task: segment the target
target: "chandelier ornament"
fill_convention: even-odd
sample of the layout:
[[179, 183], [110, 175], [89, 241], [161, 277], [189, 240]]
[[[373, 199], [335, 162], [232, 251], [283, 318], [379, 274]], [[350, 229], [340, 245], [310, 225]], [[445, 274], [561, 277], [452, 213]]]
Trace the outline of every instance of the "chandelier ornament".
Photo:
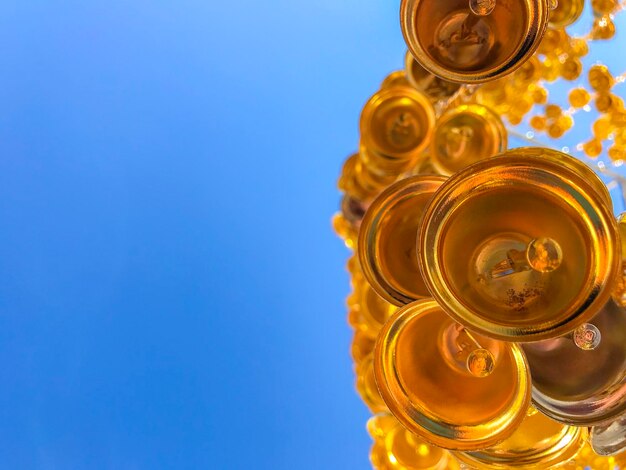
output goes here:
[[[369, 460], [376, 469], [626, 469], [626, 214], [615, 218], [613, 202], [625, 197], [620, 191], [625, 180], [617, 170], [626, 159], [626, 108], [618, 92], [626, 74], [613, 75], [604, 64], [586, 61], [595, 42], [610, 40], [615, 34], [614, 19], [623, 6], [615, 0], [590, 0], [593, 20], [588, 34], [571, 37], [566, 28], [580, 20], [585, 4], [579, 0], [401, 0], [400, 23], [408, 49], [402, 70], [390, 73], [362, 109], [358, 152], [346, 159], [337, 184], [343, 195], [339, 212], [333, 218], [333, 228], [355, 254], [347, 263], [353, 290], [347, 300], [349, 324], [355, 329], [351, 350], [355, 366], [357, 391], [373, 414], [366, 426], [373, 440]], [[569, 88], [566, 98], [550, 100], [554, 82]], [[577, 122], [589, 120], [593, 116], [588, 135]], [[571, 141], [574, 127], [584, 141]]]

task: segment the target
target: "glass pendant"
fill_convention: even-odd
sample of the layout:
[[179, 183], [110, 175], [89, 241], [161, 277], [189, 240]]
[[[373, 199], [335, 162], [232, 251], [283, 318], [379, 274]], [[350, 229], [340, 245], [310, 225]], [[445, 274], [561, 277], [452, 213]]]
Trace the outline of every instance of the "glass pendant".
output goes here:
[[495, 340], [469, 332], [450, 319], [433, 300], [428, 299], [415, 302], [400, 309], [385, 325], [379, 334], [374, 352], [374, 372], [381, 396], [391, 412], [407, 429], [439, 447], [461, 450], [477, 450], [491, 446], [511, 436], [524, 418], [530, 402], [530, 376], [522, 350], [518, 345]]
[[401, 0], [401, 26], [406, 43], [413, 56], [426, 70], [448, 81], [464, 83], [477, 83], [496, 79], [513, 71], [524, 63], [538, 47], [548, 22], [549, 10], [547, 0]]
[[585, 323], [601, 310], [608, 300], [620, 270], [621, 260], [617, 228], [608, 199], [599, 189], [601, 182], [590, 170], [579, 171], [577, 161], [567, 155], [535, 149], [517, 149], [475, 164], [450, 177], [435, 194], [426, 208], [419, 238], [418, 256], [424, 280], [430, 292], [451, 317], [468, 328], [498, 339], [518, 341], [535, 341], [564, 335]]
[[388, 302], [399, 306], [430, 295], [421, 277], [416, 254], [416, 241], [422, 214], [427, 203], [446, 178], [438, 176], [413, 176], [396, 182], [378, 196], [369, 207], [362, 222], [357, 245], [359, 258], [364, 276], [376, 292]]

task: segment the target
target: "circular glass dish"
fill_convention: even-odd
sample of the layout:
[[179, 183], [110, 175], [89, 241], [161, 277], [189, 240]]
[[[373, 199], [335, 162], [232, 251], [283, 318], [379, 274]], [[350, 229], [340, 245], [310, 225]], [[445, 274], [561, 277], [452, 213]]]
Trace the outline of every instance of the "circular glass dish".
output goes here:
[[437, 121], [431, 142], [430, 154], [431, 162], [439, 174], [450, 175], [476, 162], [496, 155], [506, 150], [507, 146], [507, 131], [499, 116], [485, 106], [477, 104], [465, 104], [453, 108], [444, 113]]
[[[620, 250], [616, 224], [609, 201], [599, 192], [596, 183], [602, 184], [595, 174], [579, 171], [574, 159], [564, 154], [554, 158], [554, 151], [517, 149], [474, 164], [450, 177], [435, 194], [426, 208], [419, 238], [418, 256], [424, 281], [432, 295], [452, 318], [470, 329], [495, 338], [512, 341], [535, 341], [562, 336], [591, 319], [608, 301], [620, 269]], [[512, 260], [525, 254], [534, 241], [545, 237], [556, 241], [562, 253], [561, 265], [551, 272], [542, 272]]]
[[370, 456], [375, 468], [406, 470], [454, 470], [460, 468], [449, 451], [430, 444], [418, 436], [405, 429], [392, 415], [382, 413], [370, 418], [367, 424], [368, 430], [374, 441]]
[[454, 456], [461, 462], [472, 468], [500, 470], [512, 468], [530, 470], [541, 468], [546, 469], [551, 469], [572, 459], [584, 447], [589, 433], [586, 428], [564, 425], [550, 419], [536, 410], [532, 410], [512, 436], [492, 447], [477, 452], [455, 452]]
[[361, 224], [357, 246], [359, 259], [364, 276], [372, 287], [382, 298], [395, 305], [401, 306], [421, 298], [430, 297], [419, 269], [416, 251], [417, 236], [422, 215], [426, 206], [433, 194], [445, 180], [444, 177], [431, 175], [407, 177], [395, 183], [382, 192], [370, 205]]
[[400, 15], [402, 31], [409, 49], [417, 61], [428, 71], [448, 81], [464, 83], [478, 83], [496, 79], [513, 71], [524, 63], [538, 47], [548, 23], [549, 10], [547, 0], [497, 0], [494, 10], [488, 16], [479, 16], [472, 13], [467, 0], [402, 0]]
[[584, 9], [584, 0], [558, 0], [556, 8], [550, 11], [549, 18], [549, 22], [552, 27], [559, 28], [564, 28], [574, 23], [581, 15]]
[[417, 89], [423, 92], [434, 102], [442, 100], [448, 100], [454, 97], [459, 91], [461, 87], [460, 83], [446, 81], [424, 69], [414, 58], [410, 51], [407, 51], [405, 58], [405, 64], [406, 78], [411, 85]]
[[530, 402], [530, 376], [521, 347], [513, 343], [506, 343], [475, 335], [475, 339], [495, 357], [495, 366], [490, 376], [476, 377], [448, 360], [449, 354], [443, 348], [443, 339], [449, 330], [457, 326], [433, 299], [416, 301], [402, 308], [385, 324], [378, 337], [374, 352], [374, 372], [380, 394], [391, 412], [408, 430], [441, 447], [459, 450], [477, 450], [492, 446], [512, 435], [523, 420]]
[[433, 107], [430, 101], [424, 94], [409, 86], [391, 86], [380, 90], [372, 96], [363, 108], [360, 120], [361, 143], [369, 152], [380, 155], [392, 160], [414, 161], [427, 146], [435, 123], [435, 115]]
[[533, 402], [538, 409], [553, 419], [563, 423], [581, 426], [589, 426], [607, 421], [626, 412], [626, 311], [610, 300], [590, 322], [600, 331], [601, 339], [597, 347], [591, 350], [580, 349], [569, 336], [561, 337], [523, 345], [533, 379]]

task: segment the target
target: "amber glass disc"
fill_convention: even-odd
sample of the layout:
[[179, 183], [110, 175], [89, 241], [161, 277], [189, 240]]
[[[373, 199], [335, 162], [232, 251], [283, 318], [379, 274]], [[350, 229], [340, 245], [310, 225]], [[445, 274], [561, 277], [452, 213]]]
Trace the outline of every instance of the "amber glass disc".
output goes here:
[[371, 454], [372, 461], [376, 469], [421, 470], [446, 470], [458, 469], [458, 466], [449, 451], [430, 444], [418, 436], [405, 429], [392, 415], [382, 413], [370, 418], [367, 424], [368, 431], [375, 441]]
[[626, 311], [610, 300], [604, 307], [591, 321], [601, 334], [601, 341], [594, 350], [584, 350], [577, 347], [570, 337], [561, 337], [524, 345], [533, 380], [533, 400], [537, 408], [554, 419], [565, 423], [586, 426], [603, 422], [626, 412]]
[[391, 73], [383, 80], [380, 87], [381, 89], [390, 88], [398, 86], [411, 86], [407, 78], [404, 70], [399, 70]]
[[408, 50], [405, 57], [405, 62], [406, 78], [411, 85], [423, 92], [434, 102], [442, 100], [448, 100], [455, 96], [461, 86], [459, 83], [451, 82], [446, 81], [424, 69]]
[[410, 177], [397, 182], [381, 193], [370, 205], [362, 222], [357, 246], [359, 258], [364, 276], [377, 293], [383, 298], [394, 305], [404, 305], [414, 300], [430, 296], [424, 283], [419, 269], [416, 251], [416, 241], [423, 210], [436, 190], [446, 179], [440, 176], [426, 175]]
[[593, 170], [587, 165], [578, 159], [559, 151], [553, 149], [537, 147], [526, 147], [511, 150], [504, 155], [530, 156], [549, 160], [569, 169], [585, 179], [588, 183], [604, 201], [608, 207], [612, 208], [613, 203], [607, 187]]
[[524, 419], [530, 400], [530, 376], [522, 350], [515, 344], [502, 342], [475, 335], [482, 345], [494, 353], [496, 364], [491, 374], [485, 377], [477, 377], [459, 369], [446, 359], [442, 346], [441, 339], [454, 323], [432, 299], [416, 301], [402, 308], [385, 324], [378, 337], [374, 353], [374, 372], [381, 396], [394, 416], [410, 431], [441, 447], [460, 450], [477, 450], [491, 446], [511, 435]]
[[559, 28], [563, 28], [575, 22], [579, 18], [583, 11], [584, 7], [584, 0], [558, 0], [558, 3], [555, 9], [550, 12], [549, 19], [550, 25]]
[[[598, 191], [590, 175], [577, 171], [572, 157], [562, 154], [552, 159], [553, 152], [543, 152], [539, 156], [522, 149], [507, 152], [501, 155], [475, 164], [453, 175], [437, 191], [426, 209], [419, 238], [418, 255], [424, 280], [429, 290], [447, 313], [460, 323], [471, 329], [495, 338], [518, 341], [534, 341], [561, 336], [588, 321], [606, 304], [620, 269], [620, 249], [616, 225], [610, 205]], [[523, 254], [532, 240], [547, 237], [558, 242], [562, 255], [561, 265], [552, 272], [540, 272], [534, 269], [501, 269], [513, 253]]]
[[585, 444], [589, 433], [586, 428], [564, 425], [552, 420], [536, 410], [534, 413], [526, 417], [520, 427], [515, 431], [511, 437], [496, 445], [487, 449], [475, 452], [457, 452], [453, 455], [459, 460], [472, 468], [489, 469], [505, 469], [512, 468], [530, 470], [541, 468], [546, 469], [555, 468], [560, 464], [568, 461], [578, 454]]
[[546, 0], [497, 0], [494, 10], [488, 16], [477, 16], [472, 13], [467, 0], [401, 0], [401, 25], [404, 37], [409, 49], [417, 61], [430, 72], [448, 81], [464, 83], [477, 83], [492, 80], [512, 72], [526, 61], [539, 45], [548, 22], [548, 8]]
[[392, 86], [380, 90], [371, 97], [364, 107], [361, 116], [360, 123], [361, 143], [370, 152], [384, 156], [391, 159], [406, 160], [415, 160], [427, 145], [435, 122], [435, 116], [433, 106], [427, 97], [422, 93], [409, 86]]
[[386, 412], [387, 408], [378, 390], [375, 378], [373, 366], [373, 356], [370, 354], [357, 363], [355, 368], [356, 376], [356, 387], [357, 391], [370, 410], [374, 413]]
[[439, 173], [445, 175], [450, 175], [473, 163], [500, 153], [507, 149], [507, 132], [499, 116], [485, 106], [475, 104], [459, 105], [449, 110], [438, 119], [431, 144], [431, 150], [430, 155], [432, 163]]

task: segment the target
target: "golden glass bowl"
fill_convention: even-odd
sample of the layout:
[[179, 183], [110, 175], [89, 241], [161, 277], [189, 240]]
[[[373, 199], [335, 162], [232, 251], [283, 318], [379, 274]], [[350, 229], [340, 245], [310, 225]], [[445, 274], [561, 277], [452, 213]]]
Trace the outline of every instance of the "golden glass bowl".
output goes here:
[[461, 84], [454, 82], [448, 82], [424, 69], [414, 58], [410, 51], [407, 51], [405, 58], [405, 64], [406, 78], [411, 85], [417, 89], [423, 92], [434, 102], [442, 100], [447, 100], [453, 97], [460, 90]]
[[612, 209], [613, 202], [607, 187], [592, 169], [580, 160], [562, 152], [550, 148], [532, 147], [525, 147], [510, 150], [504, 155], [515, 155], [535, 157], [549, 160], [569, 169], [585, 179], [588, 183], [604, 201], [607, 206]]
[[589, 426], [607, 421], [626, 412], [626, 311], [610, 300], [590, 322], [600, 331], [601, 341], [594, 350], [583, 350], [576, 345], [571, 337], [561, 337], [523, 345], [533, 378], [533, 400], [536, 407], [545, 414], [558, 421], [579, 426]]
[[434, 193], [444, 181], [443, 177], [434, 175], [422, 176], [418, 175], [406, 178], [395, 183], [382, 192], [370, 205], [361, 224], [357, 246], [359, 259], [364, 276], [372, 287], [382, 298], [395, 305], [400, 306], [421, 298], [430, 296], [420, 274], [416, 252], [416, 244], [420, 221], [425, 207]]
[[471, 468], [495, 470], [514, 468], [527, 470], [556, 468], [570, 460], [584, 447], [589, 433], [586, 428], [564, 425], [550, 419], [536, 410], [532, 410], [512, 436], [496, 445], [484, 450], [473, 452], [455, 452], [454, 457]]
[[[475, 164], [450, 177], [433, 196], [425, 211], [419, 238], [418, 256], [424, 281], [432, 295], [452, 318], [470, 329], [498, 339], [517, 341], [536, 341], [564, 335], [592, 318], [607, 302], [620, 270], [620, 249], [616, 223], [610, 205], [596, 187], [602, 182], [595, 175], [577, 171], [575, 159], [564, 154], [553, 159], [554, 151], [517, 149]], [[558, 242], [562, 254], [560, 266], [551, 272], [541, 272], [526, 265], [511, 263], [511, 258], [528, 253], [532, 241], [546, 237]]]
[[435, 123], [435, 116], [433, 107], [429, 99], [422, 93], [409, 86], [392, 86], [380, 90], [372, 96], [363, 109], [360, 120], [361, 143], [369, 152], [391, 160], [410, 161], [415, 161], [426, 147]]
[[408, 430], [423, 437], [427, 441], [441, 447], [459, 450], [477, 450], [492, 446], [513, 434], [524, 418], [530, 401], [530, 376], [521, 347], [513, 343], [506, 343], [475, 335], [483, 348], [487, 348], [495, 357], [495, 366], [491, 374], [485, 377], [477, 377], [460, 368], [447, 358], [455, 351], [445, 351], [443, 339], [450, 329], [457, 326], [431, 298], [415, 302], [402, 308], [385, 324], [378, 337], [374, 352], [374, 373], [381, 396], [391, 412]]
[[370, 418], [367, 423], [367, 428], [374, 441], [371, 451], [370, 456], [374, 468], [382, 470], [449, 470], [460, 468], [449, 451], [429, 444], [418, 436], [406, 430], [392, 415], [381, 413]]
[[476, 162], [498, 154], [506, 150], [507, 146], [507, 131], [499, 116], [485, 106], [477, 104], [465, 104], [453, 108], [444, 113], [437, 121], [431, 142], [430, 151], [431, 161], [437, 172], [443, 175], [450, 175]]
[[400, 16], [402, 31], [409, 49], [417, 61], [430, 72], [448, 81], [464, 83], [478, 83], [496, 79], [513, 71], [524, 63], [538, 47], [548, 22], [549, 11], [547, 0], [497, 0], [493, 11], [488, 16], [477, 16], [471, 12], [468, 0], [402, 0]]
[[407, 78], [404, 70], [399, 70], [391, 73], [385, 78], [381, 84], [380, 88], [383, 89], [401, 86], [409, 87], [412, 86], [409, 82]]
[[385, 322], [395, 311], [398, 308], [390, 304], [379, 296], [363, 278], [358, 280], [353, 280], [354, 292], [348, 299], [349, 314], [348, 321], [352, 327], [363, 332], [371, 337], [375, 338]]
[[579, 18], [583, 11], [584, 7], [584, 0], [558, 0], [558, 3], [555, 9], [550, 12], [549, 17], [549, 22], [551, 26], [558, 28], [564, 28], [574, 23]]

